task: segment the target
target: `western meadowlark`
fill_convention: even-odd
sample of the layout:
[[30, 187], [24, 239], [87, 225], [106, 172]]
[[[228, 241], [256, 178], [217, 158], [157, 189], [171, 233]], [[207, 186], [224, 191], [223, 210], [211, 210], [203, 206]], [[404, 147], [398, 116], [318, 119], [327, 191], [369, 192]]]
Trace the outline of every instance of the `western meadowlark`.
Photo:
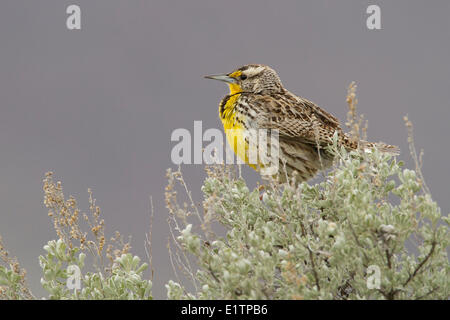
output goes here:
[[236, 154], [245, 162], [258, 171], [262, 167], [249, 162], [249, 132], [262, 129], [276, 130], [278, 134], [278, 143], [277, 147], [279, 162], [278, 170], [276, 174], [283, 181], [297, 171], [297, 182], [305, 181], [313, 177], [318, 170], [330, 167], [333, 161], [333, 156], [325, 147], [331, 144], [333, 136], [337, 131], [338, 143], [348, 149], [355, 149], [359, 146], [368, 149], [374, 147], [381, 151], [396, 154], [398, 151], [397, 147], [381, 143], [373, 143], [365, 141], [356, 141], [343, 131], [337, 118], [322, 109], [314, 103], [306, 99], [296, 96], [284, 88], [277, 73], [271, 68], [265, 65], [251, 64], [237, 69], [230, 73], [226, 74], [205, 76], [205, 78], [223, 81], [229, 85], [230, 93], [223, 98], [219, 105], [219, 115], [224, 127], [228, 142]]

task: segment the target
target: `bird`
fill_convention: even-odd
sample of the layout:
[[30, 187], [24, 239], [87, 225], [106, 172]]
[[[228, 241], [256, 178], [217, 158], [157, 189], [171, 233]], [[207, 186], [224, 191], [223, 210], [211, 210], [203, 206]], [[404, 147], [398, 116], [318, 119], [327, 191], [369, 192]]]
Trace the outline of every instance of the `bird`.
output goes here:
[[[244, 162], [257, 171], [264, 177], [275, 177], [281, 182], [285, 182], [294, 175], [297, 183], [309, 180], [315, 176], [318, 171], [327, 169], [333, 164], [334, 156], [327, 147], [333, 143], [333, 138], [337, 132], [337, 142], [348, 150], [355, 150], [359, 148], [369, 150], [375, 147], [380, 151], [396, 155], [399, 151], [397, 147], [380, 142], [374, 143], [361, 140], [357, 141], [348, 134], [344, 132], [337, 118], [321, 108], [313, 102], [292, 93], [284, 87], [276, 71], [268, 66], [260, 64], [249, 64], [238, 68], [229, 73], [204, 76], [204, 78], [222, 81], [229, 85], [229, 93], [219, 102], [219, 116], [224, 128], [227, 140], [232, 149]], [[270, 132], [276, 132], [277, 143], [270, 146], [268, 142], [263, 146], [258, 139], [258, 133], [261, 129]], [[277, 153], [276, 166], [272, 162], [269, 166], [270, 159], [266, 153], [270, 152]], [[250, 161], [253, 150], [258, 155], [256, 161]], [[254, 138], [257, 142], [252, 144]], [[269, 168], [276, 170], [263, 170]], [[256, 147], [257, 151], [251, 149]]]

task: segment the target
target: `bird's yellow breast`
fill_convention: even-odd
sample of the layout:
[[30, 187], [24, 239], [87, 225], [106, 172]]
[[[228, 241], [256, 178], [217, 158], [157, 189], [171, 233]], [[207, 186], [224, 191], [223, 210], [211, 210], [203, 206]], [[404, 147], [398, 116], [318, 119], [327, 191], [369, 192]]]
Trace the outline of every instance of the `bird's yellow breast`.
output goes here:
[[245, 139], [245, 135], [246, 129], [241, 123], [237, 121], [236, 105], [242, 91], [241, 87], [237, 84], [229, 83], [230, 92], [230, 96], [223, 107], [223, 110], [219, 110], [220, 117], [223, 125], [227, 140], [231, 148], [238, 157], [250, 166], [256, 170], [256, 166], [253, 164], [249, 164], [249, 160], [248, 153], [249, 146]]

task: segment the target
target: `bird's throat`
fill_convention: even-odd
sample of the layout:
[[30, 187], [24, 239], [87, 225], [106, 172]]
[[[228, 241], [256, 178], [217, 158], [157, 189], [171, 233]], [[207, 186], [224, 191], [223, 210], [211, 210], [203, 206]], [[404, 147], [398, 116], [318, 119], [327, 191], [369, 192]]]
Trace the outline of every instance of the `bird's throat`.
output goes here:
[[229, 83], [230, 96], [231, 95], [235, 95], [243, 91], [242, 90], [242, 89], [239, 84], [231, 83]]
[[230, 83], [229, 85], [230, 93], [222, 101], [219, 108], [219, 113], [225, 130], [235, 128], [236, 122], [235, 116], [236, 118], [235, 109], [236, 103], [239, 98], [242, 91], [241, 87], [237, 84]]

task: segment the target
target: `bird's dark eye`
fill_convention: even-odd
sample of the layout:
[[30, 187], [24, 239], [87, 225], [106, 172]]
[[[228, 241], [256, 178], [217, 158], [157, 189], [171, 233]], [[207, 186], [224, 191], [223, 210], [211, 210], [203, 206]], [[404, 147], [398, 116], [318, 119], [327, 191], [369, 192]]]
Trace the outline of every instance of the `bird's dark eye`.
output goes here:
[[240, 77], [241, 80], [246, 80], [247, 78], [248, 77], [244, 74], [243, 73]]

